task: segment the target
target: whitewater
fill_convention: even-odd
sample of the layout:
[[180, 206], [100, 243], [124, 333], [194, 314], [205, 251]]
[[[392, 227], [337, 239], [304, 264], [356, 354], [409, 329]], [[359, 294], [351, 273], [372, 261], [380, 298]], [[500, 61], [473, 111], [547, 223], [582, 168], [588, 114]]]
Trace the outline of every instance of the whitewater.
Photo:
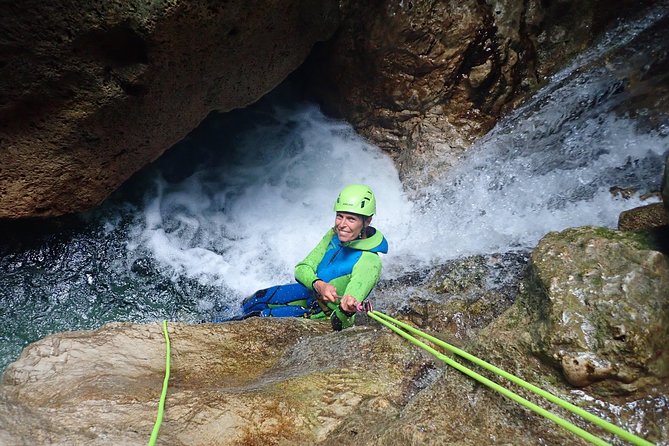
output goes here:
[[[659, 200], [641, 200], [642, 194], [659, 190], [662, 167], [669, 150], [669, 121], [629, 105], [638, 97], [650, 94], [661, 80], [646, 70], [666, 46], [662, 37], [634, 40], [667, 12], [658, 9], [639, 21], [620, 25], [547, 82], [542, 89], [477, 142], [454, 169], [419, 190], [405, 191], [392, 160], [383, 151], [361, 138], [348, 123], [325, 116], [316, 104], [296, 101], [283, 87], [248, 108], [228, 113], [212, 113], [198, 128], [154, 163], [137, 174], [96, 210], [37, 229], [31, 226], [15, 230], [0, 247], [0, 369], [16, 357], [24, 345], [55, 331], [96, 328], [108, 321], [148, 322], [163, 319], [195, 322], [236, 312], [242, 299], [259, 288], [293, 281], [293, 268], [321, 238], [334, 221], [333, 203], [340, 189], [351, 183], [367, 183], [377, 194], [378, 208], [373, 223], [389, 240], [382, 280], [473, 254], [531, 250], [545, 233], [575, 226], [594, 225], [615, 228], [620, 212]], [[613, 186], [636, 190], [628, 200], [609, 192]]]

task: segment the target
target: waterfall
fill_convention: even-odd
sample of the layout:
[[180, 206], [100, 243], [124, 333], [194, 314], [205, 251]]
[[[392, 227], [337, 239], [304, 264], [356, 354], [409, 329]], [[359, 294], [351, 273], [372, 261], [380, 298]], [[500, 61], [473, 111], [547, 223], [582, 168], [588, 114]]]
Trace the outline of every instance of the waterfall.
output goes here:
[[[652, 202], [640, 200], [641, 193], [658, 189], [663, 161], [669, 149], [669, 122], [634, 104], [651, 94], [664, 73], [655, 76], [649, 67], [668, 50], [664, 33], [645, 32], [662, 16], [655, 11], [641, 21], [621, 25], [549, 81], [547, 85], [479, 141], [455, 169], [417, 193], [419, 198], [409, 202], [392, 161], [379, 149], [362, 140], [347, 123], [325, 117], [313, 103], [297, 103], [280, 90], [249, 108], [225, 114], [213, 113], [198, 129], [127, 183], [100, 208], [78, 217], [52, 223], [48, 228], [24, 227], [15, 230], [13, 240], [0, 244], [0, 369], [16, 357], [25, 344], [54, 331], [94, 328], [113, 320], [145, 322], [164, 318], [191, 322], [234, 311], [242, 298], [259, 288], [292, 281], [293, 266], [310, 251], [333, 222], [333, 202], [343, 185], [360, 182], [370, 185], [377, 195], [378, 211], [372, 223], [389, 239], [390, 251], [384, 259], [384, 278], [466, 255], [531, 249], [545, 233], [573, 226], [596, 225], [615, 227], [620, 211]], [[629, 200], [610, 194], [612, 185], [639, 191]]]

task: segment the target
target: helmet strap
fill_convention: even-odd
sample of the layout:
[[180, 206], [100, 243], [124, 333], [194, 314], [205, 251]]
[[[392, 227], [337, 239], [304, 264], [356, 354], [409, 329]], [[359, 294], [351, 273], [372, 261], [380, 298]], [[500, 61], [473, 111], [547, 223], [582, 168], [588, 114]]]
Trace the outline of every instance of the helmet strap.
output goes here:
[[363, 216], [362, 217], [363, 226], [357, 238], [359, 239], [366, 238], [366, 234], [367, 230], [368, 227], [371, 222], [371, 217], [367, 217]]

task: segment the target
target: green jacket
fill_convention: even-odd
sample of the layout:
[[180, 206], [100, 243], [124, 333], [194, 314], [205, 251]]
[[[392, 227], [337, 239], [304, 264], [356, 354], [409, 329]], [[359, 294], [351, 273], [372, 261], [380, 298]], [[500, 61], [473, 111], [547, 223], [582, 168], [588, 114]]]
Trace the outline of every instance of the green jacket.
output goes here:
[[344, 243], [340, 242], [333, 229], [329, 230], [314, 249], [295, 268], [295, 274], [296, 280], [313, 291], [313, 283], [317, 280], [322, 280], [329, 283], [335, 287], [339, 296], [351, 295], [361, 302], [367, 297], [380, 278], [381, 270], [381, 262], [378, 253], [387, 253], [388, 249], [387, 241], [381, 232], [371, 227], [367, 227], [367, 239], [358, 239]]

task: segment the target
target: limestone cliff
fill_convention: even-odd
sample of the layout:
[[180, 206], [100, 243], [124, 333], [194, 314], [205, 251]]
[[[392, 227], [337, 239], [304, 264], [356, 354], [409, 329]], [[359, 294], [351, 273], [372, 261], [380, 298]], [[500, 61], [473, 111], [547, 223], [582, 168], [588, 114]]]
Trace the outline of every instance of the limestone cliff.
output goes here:
[[338, 24], [337, 1], [314, 0], [249, 2], [241, 1], [180, 1], [3, 2], [0, 8], [0, 218], [54, 216], [81, 211], [96, 206], [137, 170], [154, 160], [193, 129], [212, 110], [226, 111], [247, 105], [267, 93], [303, 62], [315, 41], [327, 39]]
[[[267, 93], [303, 62], [315, 43], [337, 35], [314, 54], [305, 72], [327, 109], [351, 122], [362, 134], [393, 154], [406, 185], [432, 178], [452, 166], [473, 141], [493, 125], [503, 111], [512, 108], [615, 19], [654, 1], [632, 2], [628, 0], [571, 2], [445, 0], [344, 2], [304, 0], [255, 3], [181, 0], [152, 2], [42, 2], [2, 3], [0, 16], [0, 218], [47, 217], [83, 211], [96, 206], [133, 173], [156, 158], [200, 123], [209, 111], [243, 107]], [[438, 152], [443, 160], [427, 168], [426, 159]]]

